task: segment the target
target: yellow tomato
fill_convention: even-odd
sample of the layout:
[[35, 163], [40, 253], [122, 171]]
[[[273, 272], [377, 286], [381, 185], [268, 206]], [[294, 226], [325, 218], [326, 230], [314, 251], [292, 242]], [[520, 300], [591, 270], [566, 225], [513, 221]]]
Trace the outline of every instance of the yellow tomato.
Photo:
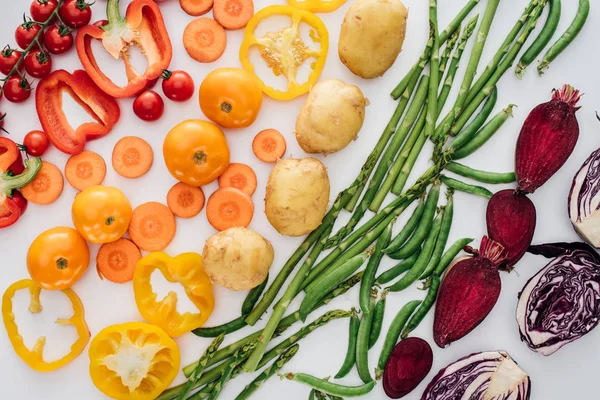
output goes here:
[[72, 206], [72, 219], [75, 227], [80, 234], [88, 241], [92, 243], [100, 244], [112, 242], [117, 240], [123, 236], [127, 230], [132, 216], [132, 208], [130, 203], [126, 196], [118, 188], [97, 185], [87, 188], [78, 194], [76, 196]]
[[30, 246], [27, 256], [27, 267], [32, 280], [44, 289], [50, 290], [67, 289], [79, 280], [88, 267], [90, 260], [90, 253], [87, 243], [76, 230], [68, 227], [57, 227], [48, 230], [39, 235]]
[[223, 131], [217, 126], [209, 122], [200, 120], [187, 120], [178, 124], [166, 135], [163, 146], [163, 154], [166, 165], [173, 177], [180, 181], [196, 187], [202, 186], [216, 180], [229, 166], [230, 154], [227, 142]]
[[89, 370], [91, 378], [96, 387], [110, 398], [120, 400], [151, 400], [157, 398], [171, 383], [177, 375], [180, 364], [180, 352], [176, 343], [159, 327], [145, 323], [133, 322], [114, 325], [105, 328], [94, 337], [89, 348], [90, 365]]
[[233, 68], [221, 68], [213, 71], [206, 76], [200, 87], [199, 94], [200, 106], [205, 116], [224, 128], [241, 128], [250, 126], [256, 119], [262, 104], [262, 92], [260, 82], [255, 75], [243, 69]]

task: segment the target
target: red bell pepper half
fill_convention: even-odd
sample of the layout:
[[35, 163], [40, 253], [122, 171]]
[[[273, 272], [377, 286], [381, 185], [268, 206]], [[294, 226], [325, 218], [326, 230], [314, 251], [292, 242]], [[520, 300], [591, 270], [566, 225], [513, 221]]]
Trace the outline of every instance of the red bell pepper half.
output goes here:
[[[39, 82], [36, 91], [36, 108], [40, 122], [51, 143], [61, 151], [68, 154], [80, 154], [84, 149], [87, 141], [102, 137], [109, 133], [120, 118], [120, 109], [116, 100], [104, 92], [93, 82], [85, 71], [77, 70], [72, 73], [62, 70], [57, 70]], [[70, 125], [62, 107], [62, 94], [65, 90], [95, 121], [84, 123], [75, 128]]]

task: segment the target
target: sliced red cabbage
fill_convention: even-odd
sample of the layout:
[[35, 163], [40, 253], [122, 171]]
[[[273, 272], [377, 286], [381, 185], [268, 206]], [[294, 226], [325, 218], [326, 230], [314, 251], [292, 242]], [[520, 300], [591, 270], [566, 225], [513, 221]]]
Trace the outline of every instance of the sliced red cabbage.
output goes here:
[[425, 390], [421, 400], [528, 400], [530, 396], [530, 378], [505, 351], [490, 351], [470, 355], [451, 364], [439, 372]]
[[522, 340], [534, 351], [546, 356], [552, 354], [565, 345], [585, 335], [600, 323], [600, 258], [593, 248], [583, 243], [559, 243], [532, 247], [530, 252], [554, 259], [527, 282], [520, 294], [516, 313]]
[[594, 152], [590, 155], [574, 178], [569, 196], [569, 216], [575, 229], [582, 239], [589, 243], [596, 248], [600, 248], [600, 149]]

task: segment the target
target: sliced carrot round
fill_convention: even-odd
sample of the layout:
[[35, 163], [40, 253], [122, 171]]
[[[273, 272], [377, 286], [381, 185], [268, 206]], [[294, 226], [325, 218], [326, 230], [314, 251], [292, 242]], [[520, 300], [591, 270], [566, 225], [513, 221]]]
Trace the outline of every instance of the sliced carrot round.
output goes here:
[[191, 218], [197, 215], [201, 211], [204, 206], [205, 200], [204, 194], [201, 188], [192, 186], [182, 182], [179, 182], [170, 189], [167, 195], [167, 205], [174, 215], [181, 218]]
[[198, 18], [189, 23], [184, 30], [183, 41], [185, 49], [190, 56], [198, 62], [207, 63], [215, 61], [221, 57], [225, 50], [227, 42], [225, 31], [219, 23], [210, 18]]
[[25, 199], [35, 204], [45, 205], [50, 204], [57, 200], [60, 196], [64, 188], [64, 180], [61, 171], [53, 164], [43, 160], [40, 170], [34, 179], [27, 185], [21, 188], [21, 193]]
[[218, 179], [219, 186], [220, 188], [233, 187], [242, 191], [251, 196], [255, 192], [257, 185], [257, 178], [255, 173], [250, 166], [240, 163], [231, 163], [227, 169]]
[[98, 273], [101, 279], [105, 278], [111, 282], [120, 283], [124, 283], [132, 280], [137, 262], [142, 258], [141, 253], [137, 246], [129, 240], [122, 238], [114, 242], [103, 244], [99, 249], [96, 260], [96, 265]]
[[115, 171], [121, 176], [132, 179], [140, 177], [147, 173], [153, 165], [154, 155], [152, 148], [146, 141], [138, 137], [132, 136], [126, 136], [119, 140], [114, 147], [112, 157], [112, 164]]
[[254, 212], [254, 206], [250, 196], [238, 189], [231, 187], [219, 189], [212, 194], [208, 200], [206, 212], [209, 223], [217, 230], [222, 231], [234, 227], [247, 227], [252, 220]]
[[88, 187], [101, 184], [106, 176], [106, 165], [104, 159], [97, 153], [89, 151], [84, 151], [81, 153], [70, 157], [65, 166], [65, 176], [70, 185], [81, 192]]
[[179, 0], [180, 6], [184, 12], [185, 12], [189, 15], [194, 16], [200, 16], [205, 14], [211, 10], [213, 6], [213, 0]]
[[253, 0], [214, 0], [214, 4], [213, 15], [216, 21], [224, 27], [225, 29], [234, 30], [240, 29], [245, 27], [254, 14], [254, 5]]
[[131, 239], [140, 249], [151, 252], [156, 251], [161, 251], [169, 245], [175, 236], [176, 228], [176, 224], [175, 217], [168, 207], [158, 202], [149, 202], [140, 205], [133, 210], [132, 218], [129, 227], [129, 235]]
[[253, 152], [260, 161], [272, 163], [276, 162], [284, 156], [287, 146], [285, 139], [281, 133], [274, 129], [265, 129], [257, 134], [254, 139], [252, 145]]

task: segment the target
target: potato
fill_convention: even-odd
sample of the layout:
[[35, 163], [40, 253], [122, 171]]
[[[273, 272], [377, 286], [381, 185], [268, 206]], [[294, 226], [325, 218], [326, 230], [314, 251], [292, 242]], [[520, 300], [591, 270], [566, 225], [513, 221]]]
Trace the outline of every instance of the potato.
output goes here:
[[381, 76], [392, 66], [401, 51], [405, 36], [408, 11], [400, 0], [356, 0], [346, 14], [341, 29], [338, 45], [338, 52], [340, 60], [356, 75], [369, 79]]
[[330, 183], [325, 166], [315, 158], [305, 158], [303, 159], [287, 159], [278, 162], [271, 172], [266, 189], [265, 212], [270, 223], [279, 233], [290, 236], [302, 236], [316, 229], [320, 224], [327, 209], [330, 193]]
[[297, 141], [303, 150], [308, 153], [318, 153], [329, 154], [344, 149], [351, 141], [355, 140], [364, 122], [366, 101], [360, 89], [353, 85], [349, 85], [340, 80], [333, 79], [320, 82], [312, 88], [303, 107], [300, 112], [296, 121], [295, 133]]
[[266, 278], [274, 258], [274, 251], [270, 242], [257, 233], [247, 228], [235, 227], [220, 232], [207, 239], [203, 251], [203, 266], [211, 280], [231, 290], [249, 290], [261, 284]]

